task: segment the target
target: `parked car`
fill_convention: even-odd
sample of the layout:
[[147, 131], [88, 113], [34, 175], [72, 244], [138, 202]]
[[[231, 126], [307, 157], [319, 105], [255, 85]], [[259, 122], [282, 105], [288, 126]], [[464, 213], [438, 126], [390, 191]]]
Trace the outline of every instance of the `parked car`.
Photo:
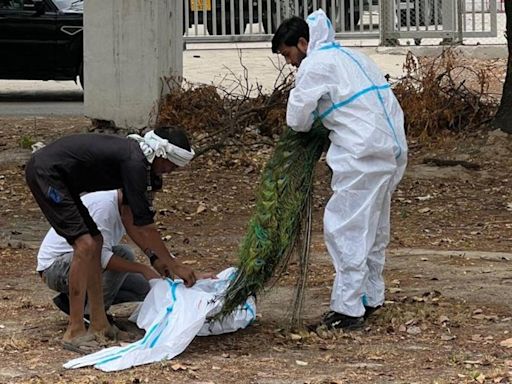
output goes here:
[[83, 65], [83, 1], [65, 0], [0, 0], [0, 79], [54, 80], [75, 80], [78, 76], [82, 87], [84, 86]]

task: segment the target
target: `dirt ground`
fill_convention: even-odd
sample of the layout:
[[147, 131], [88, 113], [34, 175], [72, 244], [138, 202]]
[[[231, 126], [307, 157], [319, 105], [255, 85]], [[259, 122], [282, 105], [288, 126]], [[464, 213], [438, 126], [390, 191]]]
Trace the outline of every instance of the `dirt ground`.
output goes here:
[[[41, 282], [35, 270], [37, 247], [48, 227], [24, 184], [23, 165], [31, 151], [22, 148], [32, 141], [48, 141], [61, 135], [88, 130], [89, 121], [81, 118], [0, 119], [0, 383], [295, 383], [326, 384], [349, 383], [512, 383], [512, 256], [510, 252], [512, 223], [512, 138], [495, 132], [479, 132], [464, 138], [450, 135], [430, 147], [411, 142], [409, 168], [393, 199], [392, 236], [386, 268], [387, 298], [386, 306], [369, 319], [364, 330], [348, 333], [337, 332], [311, 333], [286, 330], [289, 319], [288, 304], [293, 294], [296, 266], [294, 262], [274, 289], [261, 297], [258, 303], [258, 319], [250, 328], [234, 334], [195, 339], [183, 354], [172, 360], [108, 374], [94, 369], [65, 370], [61, 364], [78, 355], [62, 349], [60, 342], [67, 320], [51, 303], [52, 292]], [[254, 191], [262, 165], [268, 157], [269, 149], [263, 146], [257, 150], [238, 156], [207, 155], [196, 160], [190, 166], [167, 177], [164, 192], [157, 197], [158, 225], [169, 246], [180, 259], [199, 270], [218, 271], [236, 263], [236, 251], [254, 204]], [[334, 272], [322, 240], [322, 210], [329, 196], [329, 173], [324, 161], [320, 161], [316, 176], [312, 256], [305, 310], [305, 322], [315, 320], [327, 309]], [[423, 163], [425, 157], [466, 161], [478, 165], [478, 170], [457, 166], [438, 166]], [[132, 306], [112, 307], [112, 312], [120, 323], [126, 322]]]

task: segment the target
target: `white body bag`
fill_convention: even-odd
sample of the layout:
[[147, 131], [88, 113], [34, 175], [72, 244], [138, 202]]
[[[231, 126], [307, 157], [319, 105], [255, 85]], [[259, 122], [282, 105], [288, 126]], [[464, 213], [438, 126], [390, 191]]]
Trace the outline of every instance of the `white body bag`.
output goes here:
[[250, 297], [243, 305], [221, 321], [213, 321], [206, 320], [219, 312], [223, 303], [222, 296], [235, 272], [236, 268], [228, 268], [220, 273], [217, 279], [198, 280], [192, 288], [186, 288], [181, 280], [161, 279], [155, 279], [150, 281], [152, 288], [135, 316], [137, 325], [141, 328], [147, 330], [145, 336], [139, 341], [120, 347], [112, 347], [67, 362], [63, 367], [71, 369], [94, 365], [94, 367], [103, 371], [115, 371], [153, 362], [171, 359], [184, 351], [196, 335], [202, 336], [215, 335], [232, 332], [247, 327], [255, 319], [256, 311], [254, 298]]

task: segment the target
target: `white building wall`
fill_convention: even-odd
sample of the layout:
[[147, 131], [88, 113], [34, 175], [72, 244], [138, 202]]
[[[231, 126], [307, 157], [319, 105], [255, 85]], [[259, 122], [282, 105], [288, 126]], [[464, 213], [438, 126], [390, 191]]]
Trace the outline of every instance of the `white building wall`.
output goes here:
[[117, 127], [139, 129], [153, 124], [156, 116], [156, 105], [162, 93], [168, 90], [163, 81], [163, 77], [176, 76], [181, 77], [183, 68], [182, 59], [183, 55], [182, 28], [181, 22], [182, 2], [173, 0], [86, 0], [84, 10], [84, 67], [85, 89], [84, 95], [85, 113], [88, 118], [113, 121]]

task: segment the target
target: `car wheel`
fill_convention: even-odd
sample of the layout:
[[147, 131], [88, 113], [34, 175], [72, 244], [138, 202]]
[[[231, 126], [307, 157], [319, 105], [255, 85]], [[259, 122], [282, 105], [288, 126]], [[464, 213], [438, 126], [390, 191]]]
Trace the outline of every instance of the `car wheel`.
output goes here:
[[84, 76], [83, 61], [80, 65], [79, 70], [79, 75], [78, 73], [79, 79], [79, 81], [81, 86], [83, 90], [85, 89], [84, 86]]

